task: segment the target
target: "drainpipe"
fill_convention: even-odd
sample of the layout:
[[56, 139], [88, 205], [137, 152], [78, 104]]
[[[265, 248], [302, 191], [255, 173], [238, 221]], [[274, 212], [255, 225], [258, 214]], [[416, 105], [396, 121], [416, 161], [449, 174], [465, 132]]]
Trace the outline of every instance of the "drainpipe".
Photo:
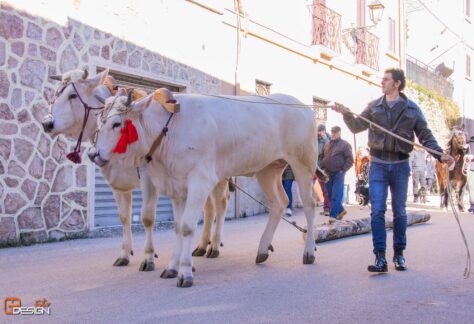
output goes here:
[[[236, 33], [236, 58], [234, 80], [234, 95], [238, 96], [240, 94], [239, 71], [239, 67], [241, 44], [241, 36], [240, 31], [241, 27], [240, 14], [240, 0], [234, 0], [234, 10], [236, 13], [237, 24]], [[238, 218], [240, 214], [240, 193], [236, 186], [235, 190], [234, 211], [234, 219]], [[237, 187], [239, 185], [239, 181], [237, 176], [235, 176], [234, 181]]]

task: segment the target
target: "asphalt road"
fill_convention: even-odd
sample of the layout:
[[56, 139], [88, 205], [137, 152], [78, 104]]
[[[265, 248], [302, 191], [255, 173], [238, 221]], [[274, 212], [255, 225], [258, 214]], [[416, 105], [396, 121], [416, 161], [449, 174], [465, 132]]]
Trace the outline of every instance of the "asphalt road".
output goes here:
[[[436, 208], [429, 208], [433, 219], [427, 224], [413, 226], [408, 229], [408, 247], [406, 254], [409, 271], [396, 273], [391, 262], [388, 275], [372, 275], [367, 272], [367, 265], [373, 261], [370, 235], [363, 235], [319, 244], [314, 265], [302, 265], [303, 243], [301, 233], [285, 223], [280, 223], [273, 242], [275, 251], [263, 265], [255, 265], [257, 245], [266, 222], [266, 215], [226, 222], [224, 232], [224, 246], [218, 259], [194, 258], [195, 284], [190, 288], [176, 288], [176, 279], [161, 279], [159, 275], [169, 260], [175, 231], [155, 232], [155, 245], [159, 254], [154, 272], [139, 272], [144, 235], [134, 235], [134, 255], [128, 267], [113, 267], [120, 245], [120, 238], [93, 239], [79, 240], [0, 250], [0, 298], [9, 297], [20, 297], [25, 305], [32, 305], [36, 299], [45, 298], [51, 302], [51, 316], [6, 316], [0, 309], [0, 323], [37, 322], [60, 323], [336, 323], [470, 323], [474, 322], [474, 272], [471, 279], [463, 279], [466, 254], [456, 222], [451, 214], [441, 212]], [[470, 245], [474, 250], [474, 214], [463, 213], [460, 217]], [[367, 217], [369, 211], [350, 206], [349, 218]], [[304, 218], [300, 209], [293, 218], [304, 226]], [[393, 235], [389, 232], [389, 247]], [[388, 250], [388, 258], [392, 258], [392, 251]], [[318, 221], [322, 223], [323, 217], [318, 215]]]

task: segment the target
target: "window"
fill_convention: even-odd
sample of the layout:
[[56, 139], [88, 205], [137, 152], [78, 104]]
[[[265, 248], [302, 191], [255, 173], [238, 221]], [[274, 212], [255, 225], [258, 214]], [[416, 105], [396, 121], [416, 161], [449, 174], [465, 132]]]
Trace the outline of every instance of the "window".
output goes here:
[[388, 34], [389, 32], [388, 38], [389, 42], [388, 46], [388, 50], [394, 53], [396, 53], [396, 34], [395, 21], [393, 18], [389, 18], [388, 21], [389, 22], [388, 29]]
[[467, 54], [466, 57], [466, 77], [470, 79], [471, 77], [471, 58], [469, 54]]
[[270, 83], [259, 80], [256, 80], [256, 86], [255, 93], [260, 96], [270, 95], [270, 89], [271, 85]]
[[327, 108], [320, 108], [317, 106], [326, 105], [330, 102], [328, 101], [317, 97], [313, 97], [313, 102], [315, 114], [315, 119], [319, 122], [327, 122]]

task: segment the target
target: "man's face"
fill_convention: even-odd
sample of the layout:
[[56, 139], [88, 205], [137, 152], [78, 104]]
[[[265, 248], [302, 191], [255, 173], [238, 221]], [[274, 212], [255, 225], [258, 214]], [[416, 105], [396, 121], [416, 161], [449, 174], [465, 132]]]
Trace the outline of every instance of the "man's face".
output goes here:
[[331, 139], [336, 139], [340, 138], [341, 133], [339, 132], [341, 131], [337, 131], [331, 130]]
[[381, 83], [382, 87], [382, 91], [385, 95], [392, 94], [396, 92], [398, 92], [398, 87], [400, 86], [401, 82], [399, 81], [395, 81], [392, 76], [392, 73], [385, 73]]
[[325, 138], [326, 136], [326, 131], [324, 130], [320, 131], [319, 130], [318, 134], [320, 137]]

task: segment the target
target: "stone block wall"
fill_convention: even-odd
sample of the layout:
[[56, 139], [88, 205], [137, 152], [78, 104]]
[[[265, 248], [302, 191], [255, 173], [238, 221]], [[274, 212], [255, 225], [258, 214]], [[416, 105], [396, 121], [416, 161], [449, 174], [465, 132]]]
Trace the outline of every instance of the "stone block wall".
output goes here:
[[49, 100], [57, 85], [47, 77], [89, 65], [92, 61], [95, 65], [121, 67], [122, 71], [137, 75], [146, 74], [157, 79], [175, 80], [180, 84], [185, 84], [187, 92], [218, 94], [221, 89], [221, 81], [200, 71], [115, 37], [110, 34], [72, 20], [64, 26], [18, 10], [3, 1], [0, 5], [0, 246], [42, 242], [80, 236], [88, 231], [88, 187], [90, 183], [86, 165], [75, 165], [65, 159], [66, 153], [71, 151], [74, 144], [60, 137], [52, 138], [43, 132], [40, 122], [49, 109]]

